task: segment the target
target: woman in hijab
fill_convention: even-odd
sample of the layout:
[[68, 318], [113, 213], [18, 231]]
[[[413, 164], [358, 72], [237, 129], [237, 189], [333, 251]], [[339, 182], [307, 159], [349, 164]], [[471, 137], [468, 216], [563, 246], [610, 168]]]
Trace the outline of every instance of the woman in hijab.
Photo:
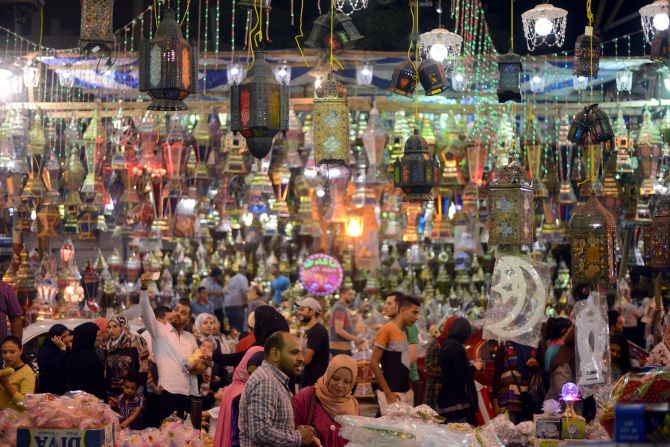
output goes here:
[[149, 370], [149, 351], [145, 340], [137, 335], [131, 334], [127, 318], [121, 314], [117, 314], [110, 319], [107, 325], [108, 338], [105, 347], [106, 352], [105, 367], [108, 388], [110, 395], [115, 397], [123, 394], [123, 386], [125, 378], [129, 375], [138, 378], [140, 386], [146, 382], [146, 376]]
[[456, 422], [467, 422], [476, 424], [475, 419], [477, 408], [477, 396], [473, 378], [474, 372], [482, 365], [473, 366], [468, 358], [463, 345], [471, 333], [471, 326], [467, 319], [460, 317], [451, 323], [451, 326], [448, 331], [448, 336], [440, 352], [440, 363], [442, 374], [442, 386], [438, 394], [438, 411], [447, 423]]
[[324, 447], [340, 447], [346, 445], [348, 441], [339, 436], [341, 426], [333, 419], [337, 416], [343, 415], [360, 416], [360, 410], [358, 402], [351, 392], [356, 382], [357, 372], [357, 363], [351, 356], [339, 354], [333, 357], [329, 363], [325, 374], [319, 378], [314, 386], [304, 388], [293, 398], [294, 416], [296, 426], [309, 425], [315, 428], [317, 436]]
[[[221, 400], [218, 422], [214, 442], [214, 447], [231, 447], [235, 445], [239, 445], [239, 436], [234, 436], [238, 431], [239, 399], [246, 383], [252, 373], [251, 368], [255, 369], [262, 363], [263, 355], [263, 348], [259, 346], [255, 346], [250, 348], [244, 355], [240, 363], [234, 371], [232, 382], [223, 392]], [[256, 357], [256, 362], [251, 362], [252, 357]], [[234, 407], [237, 402], [237, 409]]]
[[67, 390], [67, 377], [63, 372], [67, 367], [70, 354], [70, 349], [72, 337], [67, 327], [61, 324], [55, 324], [50, 329], [41, 349], [38, 354], [39, 382], [39, 393], [51, 393], [57, 395], [63, 395]]
[[[201, 313], [195, 318], [194, 327], [197, 332], [197, 343], [199, 347], [204, 340], [214, 340], [215, 346], [212, 358], [214, 363], [210, 377], [203, 375], [199, 377], [199, 382], [201, 391], [205, 391], [205, 396], [204, 408], [210, 408], [215, 402], [214, 396], [220, 387], [229, 384], [229, 376], [228, 372], [222, 364], [222, 360], [223, 352], [220, 338], [215, 336], [215, 325], [216, 317], [208, 313]], [[204, 384], [206, 379], [209, 379], [209, 383]]]
[[74, 331], [73, 345], [68, 369], [69, 383], [68, 389], [71, 391], [78, 390], [87, 392], [106, 402], [107, 397], [106, 384], [104, 374], [105, 368], [103, 363], [98, 356], [95, 345], [96, 338], [99, 328], [95, 323], [87, 322], [76, 327]]
[[443, 326], [441, 333], [436, 337], [431, 340], [427, 348], [425, 358], [426, 383], [426, 387], [424, 403], [437, 411], [437, 404], [438, 394], [442, 384], [442, 375], [439, 358], [440, 351], [444, 343], [448, 338], [448, 333], [451, 326], [458, 317], [452, 316], [447, 319]]

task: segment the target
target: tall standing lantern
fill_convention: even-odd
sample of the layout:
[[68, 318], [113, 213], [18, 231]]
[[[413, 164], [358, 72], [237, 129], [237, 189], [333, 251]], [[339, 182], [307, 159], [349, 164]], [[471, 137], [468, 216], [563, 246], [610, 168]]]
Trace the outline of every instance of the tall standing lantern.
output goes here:
[[420, 136], [416, 128], [413, 136], [409, 137], [405, 144], [403, 156], [395, 161], [393, 172], [394, 180], [394, 186], [401, 189], [404, 192], [403, 201], [410, 202], [429, 201], [433, 199], [431, 191], [437, 185], [439, 176], [439, 164], [433, 154], [431, 156], [428, 144], [424, 138]]
[[235, 133], [240, 132], [245, 138], [249, 152], [258, 159], [262, 159], [271, 151], [273, 138], [279, 132], [288, 132], [289, 100], [288, 88], [286, 84], [279, 84], [275, 78], [271, 67], [266, 60], [263, 51], [256, 49], [254, 55], [254, 63], [241, 84], [234, 84], [231, 88], [231, 130]]
[[111, 53], [113, 47], [115, 42], [113, 31], [113, 14], [114, 0], [82, 0], [81, 5], [81, 15], [80, 38], [79, 45], [82, 52], [85, 53], [98, 54]]
[[644, 225], [644, 253], [645, 263], [650, 267], [654, 269], [666, 269], [670, 268], [670, 198], [664, 195], [661, 199], [657, 209], [650, 223]]
[[198, 93], [198, 50], [194, 45], [190, 45], [183, 36], [180, 28], [175, 19], [175, 10], [168, 6], [165, 11], [165, 15], [158, 27], [153, 39], [141, 42], [139, 54], [139, 91], [148, 93], [153, 100], [147, 110], [168, 111], [188, 110], [183, 100], [191, 94]]
[[313, 120], [314, 158], [317, 165], [325, 164], [329, 166], [348, 166], [350, 159], [349, 132], [349, 113], [347, 93], [343, 84], [336, 80], [335, 74], [331, 72], [326, 80], [315, 90]]
[[510, 164], [499, 169], [495, 180], [491, 182], [488, 193], [489, 215], [489, 244], [504, 246], [529, 246], [533, 245], [534, 227], [533, 186], [526, 176], [523, 167], [514, 159]]
[[522, 67], [521, 60], [519, 55], [511, 51], [504, 55], [498, 57], [499, 83], [497, 91], [498, 100], [501, 104], [509, 101], [522, 102], [520, 87], [520, 79], [522, 71]]
[[601, 41], [597, 36], [593, 35], [593, 28], [586, 25], [584, 34], [580, 35], [577, 39], [575, 45], [573, 69], [573, 76], [580, 77], [597, 78], [600, 58], [602, 54], [602, 45]]

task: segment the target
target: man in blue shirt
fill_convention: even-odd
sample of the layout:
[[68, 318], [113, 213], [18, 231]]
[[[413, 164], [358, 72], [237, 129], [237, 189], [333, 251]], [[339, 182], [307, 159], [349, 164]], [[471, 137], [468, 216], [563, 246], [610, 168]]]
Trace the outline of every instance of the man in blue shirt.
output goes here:
[[209, 301], [208, 296], [208, 291], [206, 287], [200, 286], [197, 290], [196, 295], [196, 299], [191, 302], [191, 307], [193, 316], [195, 317], [202, 313], [214, 314], [214, 305]]
[[284, 301], [281, 294], [289, 288], [291, 284], [289, 278], [281, 274], [277, 265], [273, 265], [270, 271], [271, 275], [275, 276], [275, 279], [271, 283], [271, 293], [273, 297], [273, 303], [276, 305], [280, 305]]

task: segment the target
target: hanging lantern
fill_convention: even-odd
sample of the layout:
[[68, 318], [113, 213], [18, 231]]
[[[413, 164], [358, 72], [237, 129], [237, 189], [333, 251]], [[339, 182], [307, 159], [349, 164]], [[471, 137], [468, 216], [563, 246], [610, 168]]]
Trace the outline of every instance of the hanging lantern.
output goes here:
[[567, 115], [562, 115], [559, 127], [558, 149], [559, 161], [559, 172], [560, 182], [558, 202], [561, 205], [573, 205], [577, 200], [571, 181], [570, 181], [574, 148], [574, 145], [568, 140], [567, 136], [569, 129], [569, 123]]
[[524, 141], [524, 146], [527, 162], [531, 176], [535, 199], [546, 199], [548, 196], [548, 191], [541, 179], [541, 173], [543, 165], [542, 160], [544, 153], [544, 139], [539, 126], [539, 123], [534, 115], [528, 118]]
[[464, 92], [467, 88], [467, 80], [465, 71], [462, 67], [458, 67], [453, 70], [451, 78], [452, 89], [457, 92]]
[[598, 104], [593, 104], [586, 107], [580, 112], [575, 115], [568, 133], [568, 140], [577, 144], [584, 144], [588, 142], [593, 143], [599, 143], [608, 142], [614, 138], [614, 134], [608, 117], [606, 113], [599, 109]]
[[441, 93], [449, 88], [449, 83], [442, 63], [436, 61], [431, 58], [425, 60], [420, 64], [418, 72], [419, 79], [424, 90], [426, 96], [432, 96]]
[[242, 64], [238, 63], [230, 63], [227, 67], [226, 74], [227, 72], [227, 83], [230, 87], [235, 84], [241, 84], [246, 76], [246, 70]]
[[315, 90], [313, 118], [314, 142], [314, 158], [317, 166], [324, 164], [329, 166], [349, 165], [350, 157], [349, 134], [349, 114], [347, 93], [343, 84], [336, 80], [335, 74], [331, 72], [319, 88]]
[[499, 102], [504, 103], [510, 101], [521, 102], [520, 79], [522, 68], [520, 56], [510, 51], [506, 54], [498, 57], [499, 82], [497, 92]]
[[23, 80], [25, 88], [37, 88], [39, 84], [40, 77], [38, 67], [32, 64], [27, 66], [23, 70]]
[[667, 62], [670, 55], [670, 45], [669, 38], [670, 34], [667, 29], [662, 31], [658, 31], [654, 37], [651, 45], [652, 47], [650, 56], [650, 60], [654, 62], [663, 63]]
[[577, 39], [575, 45], [575, 51], [573, 67], [573, 75], [578, 77], [597, 78], [599, 67], [599, 61], [602, 54], [602, 46], [601, 41], [598, 37], [593, 35], [593, 28], [586, 25], [584, 34], [580, 35]]
[[408, 61], [401, 64], [394, 69], [389, 89], [391, 92], [408, 97], [412, 97], [417, 84], [417, 74], [412, 63]]
[[496, 178], [490, 184], [488, 194], [489, 216], [489, 244], [505, 246], [532, 246], [534, 233], [533, 196], [533, 186], [526, 176], [523, 169], [515, 159], [509, 164], [498, 171]]
[[[320, 16], [315, 20], [309, 37], [305, 43], [307, 46], [318, 49], [331, 49], [334, 51], [342, 49], [350, 49], [354, 47], [357, 42], [363, 38], [354, 25], [351, 18], [348, 15], [337, 12], [331, 21], [331, 14], [329, 13]], [[332, 33], [331, 30], [331, 22], [332, 24]]]
[[441, 64], [446, 68], [453, 68], [455, 61], [461, 54], [463, 38], [457, 34], [442, 28], [436, 28], [419, 36], [419, 53], [422, 60], [431, 59]]
[[639, 161], [642, 182], [639, 189], [639, 194], [644, 196], [655, 194], [654, 186], [663, 143], [660, 131], [653, 121], [650, 110], [643, 111], [643, 118], [636, 143], [637, 157]]
[[139, 54], [139, 91], [148, 93], [153, 100], [147, 110], [174, 111], [189, 109], [182, 101], [191, 94], [198, 93], [198, 49], [187, 42], [183, 37], [181, 29], [175, 19], [175, 10], [168, 7], [162, 20], [152, 40], [141, 42]]
[[670, 24], [670, 20], [669, 16], [670, 12], [670, 2], [667, 0], [656, 0], [652, 3], [642, 7], [639, 11], [641, 18], [642, 27], [647, 44], [652, 44], [653, 41], [657, 33], [668, 30]]
[[528, 11], [522, 14], [523, 29], [529, 51], [533, 51], [538, 47], [542, 45], [561, 47], [564, 42], [568, 11], [559, 8], [547, 3], [543, 3]]
[[573, 86], [574, 90], [578, 91], [582, 91], [586, 90], [589, 84], [589, 78], [585, 76], [573, 76]]
[[437, 185], [439, 173], [439, 164], [433, 155], [431, 155], [426, 140], [420, 136], [416, 128], [414, 134], [406, 141], [403, 156], [399, 159], [395, 161], [394, 170], [394, 186], [401, 189], [404, 194], [403, 201], [409, 202], [426, 201], [430, 201], [433, 197], [431, 192], [433, 187]]
[[272, 69], [275, 78], [279, 84], [289, 85], [291, 78], [292, 69], [290, 65], [289, 66], [285, 60], [279, 65]]
[[670, 268], [670, 200], [667, 196], [662, 198], [656, 211], [650, 223], [644, 226], [644, 250], [645, 264], [654, 269], [666, 269]]
[[378, 178], [382, 171], [381, 167], [383, 163], [384, 148], [386, 147], [387, 136], [387, 132], [383, 125], [381, 118], [375, 104], [373, 104], [373, 107], [370, 111], [367, 128], [363, 133], [362, 139], [368, 161], [370, 165], [369, 170], [371, 170], [371, 177], [374, 179]]
[[627, 69], [619, 71], [616, 75], [616, 85], [618, 93], [625, 92], [630, 93], [632, 88], [633, 72]]
[[356, 79], [358, 85], [368, 85], [366, 86], [372, 85], [373, 79], [374, 68], [372, 64], [365, 62], [365, 63], [356, 67]]
[[114, 0], [82, 0], [81, 9], [81, 17], [80, 38], [79, 45], [83, 53], [89, 53], [94, 55], [101, 52], [106, 53], [111, 53], [115, 41], [113, 31], [113, 18]]
[[613, 217], [600, 203], [593, 194], [588, 201], [579, 205], [573, 215], [570, 223], [572, 268], [572, 274], [573, 284], [609, 285], [615, 281], [615, 239], [616, 223]]
[[241, 84], [234, 84], [231, 89], [231, 130], [235, 133], [240, 132], [245, 138], [250, 153], [258, 159], [262, 159], [270, 152], [274, 136], [281, 131], [285, 133], [288, 129], [288, 118], [289, 108], [288, 87], [284, 84], [280, 85], [273, 76], [271, 67], [266, 61], [264, 52], [257, 49], [254, 54], [255, 58], [254, 64]]
[[620, 174], [632, 174], [634, 171], [631, 161], [631, 157], [629, 152], [630, 144], [629, 133], [621, 110], [619, 110], [615, 122], [614, 128], [616, 152], [616, 172]]
[[544, 93], [546, 84], [546, 80], [545, 76], [538, 72], [533, 74], [530, 78], [530, 85], [531, 91], [535, 94], [539, 94]]
[[84, 291], [87, 299], [92, 300], [97, 298], [100, 279], [98, 275], [93, 268], [89, 261], [87, 263], [82, 279]]

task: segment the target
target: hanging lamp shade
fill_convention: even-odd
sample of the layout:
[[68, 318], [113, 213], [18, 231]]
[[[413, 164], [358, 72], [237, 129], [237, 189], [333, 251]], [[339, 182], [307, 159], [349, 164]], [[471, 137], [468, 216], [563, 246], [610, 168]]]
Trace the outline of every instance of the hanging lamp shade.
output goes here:
[[670, 199], [666, 196], [661, 199], [661, 201], [650, 223], [644, 226], [644, 255], [646, 265], [654, 269], [666, 269], [670, 268]]
[[270, 152], [274, 136], [279, 132], [288, 132], [289, 96], [287, 84], [279, 84], [273, 74], [272, 69], [266, 60], [263, 51], [257, 49], [254, 54], [255, 60], [244, 81], [240, 85], [234, 84], [231, 88], [231, 130], [235, 133], [240, 132], [245, 138], [249, 152], [258, 159], [262, 159]]
[[579, 205], [573, 215], [570, 223], [572, 268], [572, 278], [574, 284], [608, 285], [615, 281], [615, 239], [616, 223], [613, 217], [601, 204], [593, 194], [588, 201]]
[[331, 72], [328, 77], [315, 91], [313, 116], [314, 146], [314, 158], [317, 166], [324, 164], [331, 166], [348, 166], [350, 159], [349, 132], [349, 113], [347, 93], [343, 84], [336, 80], [335, 74]]
[[412, 97], [417, 84], [417, 77], [413, 63], [409, 62], [404, 62], [396, 67], [393, 73], [389, 89], [394, 93], [411, 98]]
[[499, 102], [504, 103], [509, 101], [522, 102], [520, 87], [520, 79], [522, 71], [522, 67], [521, 60], [519, 55], [510, 51], [504, 55], [498, 57], [499, 82], [497, 92]]
[[[332, 20], [330, 13], [319, 16], [314, 22], [309, 38], [304, 42], [307, 46], [318, 49], [330, 49], [331, 45], [334, 51], [342, 49], [350, 49], [354, 47], [357, 42], [363, 38], [354, 25], [351, 18], [348, 15], [336, 12]], [[333, 30], [331, 34], [331, 21]]]
[[443, 66], [441, 62], [438, 62], [431, 58], [424, 60], [419, 67], [419, 79], [421, 84], [425, 91], [425, 96], [432, 96], [441, 93], [449, 88], [449, 80], [448, 80]]
[[495, 180], [491, 182], [488, 193], [489, 215], [489, 237], [488, 242], [493, 245], [510, 246], [532, 245], [534, 233], [534, 210], [533, 203], [534, 195], [532, 183], [528, 180], [523, 167], [514, 159], [511, 163], [498, 170]]
[[424, 138], [419, 135], [418, 129], [415, 128], [414, 135], [408, 138], [405, 144], [403, 156], [395, 161], [393, 174], [394, 176], [394, 186], [401, 189], [404, 194], [403, 201], [409, 202], [428, 201], [433, 199], [431, 191], [438, 184], [439, 170], [439, 164], [433, 155], [430, 154], [428, 144]]
[[82, 52], [94, 54], [101, 53], [111, 53], [115, 41], [113, 31], [113, 18], [114, 0], [82, 0], [81, 5], [81, 17], [80, 38], [79, 45]]
[[564, 42], [568, 11], [558, 8], [548, 3], [542, 3], [527, 11], [522, 14], [522, 20], [524, 33], [529, 51], [533, 51], [538, 47], [542, 45], [561, 47]]
[[576, 40], [575, 47], [573, 69], [573, 75], [579, 77], [597, 78], [599, 67], [599, 62], [602, 55], [602, 44], [600, 39], [594, 35], [592, 27], [586, 26], [584, 34], [580, 35]]
[[188, 109], [183, 100], [191, 94], [198, 93], [198, 50], [194, 45], [190, 45], [183, 36], [180, 28], [175, 19], [175, 10], [167, 8], [163, 19], [159, 25], [153, 39], [141, 42], [139, 54], [139, 91], [147, 92], [153, 101], [147, 110], [170, 111], [175, 111]]
[[461, 55], [463, 38], [459, 35], [443, 28], [436, 28], [419, 36], [419, 51], [422, 59], [431, 59], [440, 63], [449, 68], [453, 68], [455, 62], [454, 59]]
[[667, 30], [670, 24], [670, 2], [667, 0], [655, 0], [653, 3], [646, 5], [639, 9], [642, 27], [647, 44], [652, 44], [653, 41], [657, 33]]

